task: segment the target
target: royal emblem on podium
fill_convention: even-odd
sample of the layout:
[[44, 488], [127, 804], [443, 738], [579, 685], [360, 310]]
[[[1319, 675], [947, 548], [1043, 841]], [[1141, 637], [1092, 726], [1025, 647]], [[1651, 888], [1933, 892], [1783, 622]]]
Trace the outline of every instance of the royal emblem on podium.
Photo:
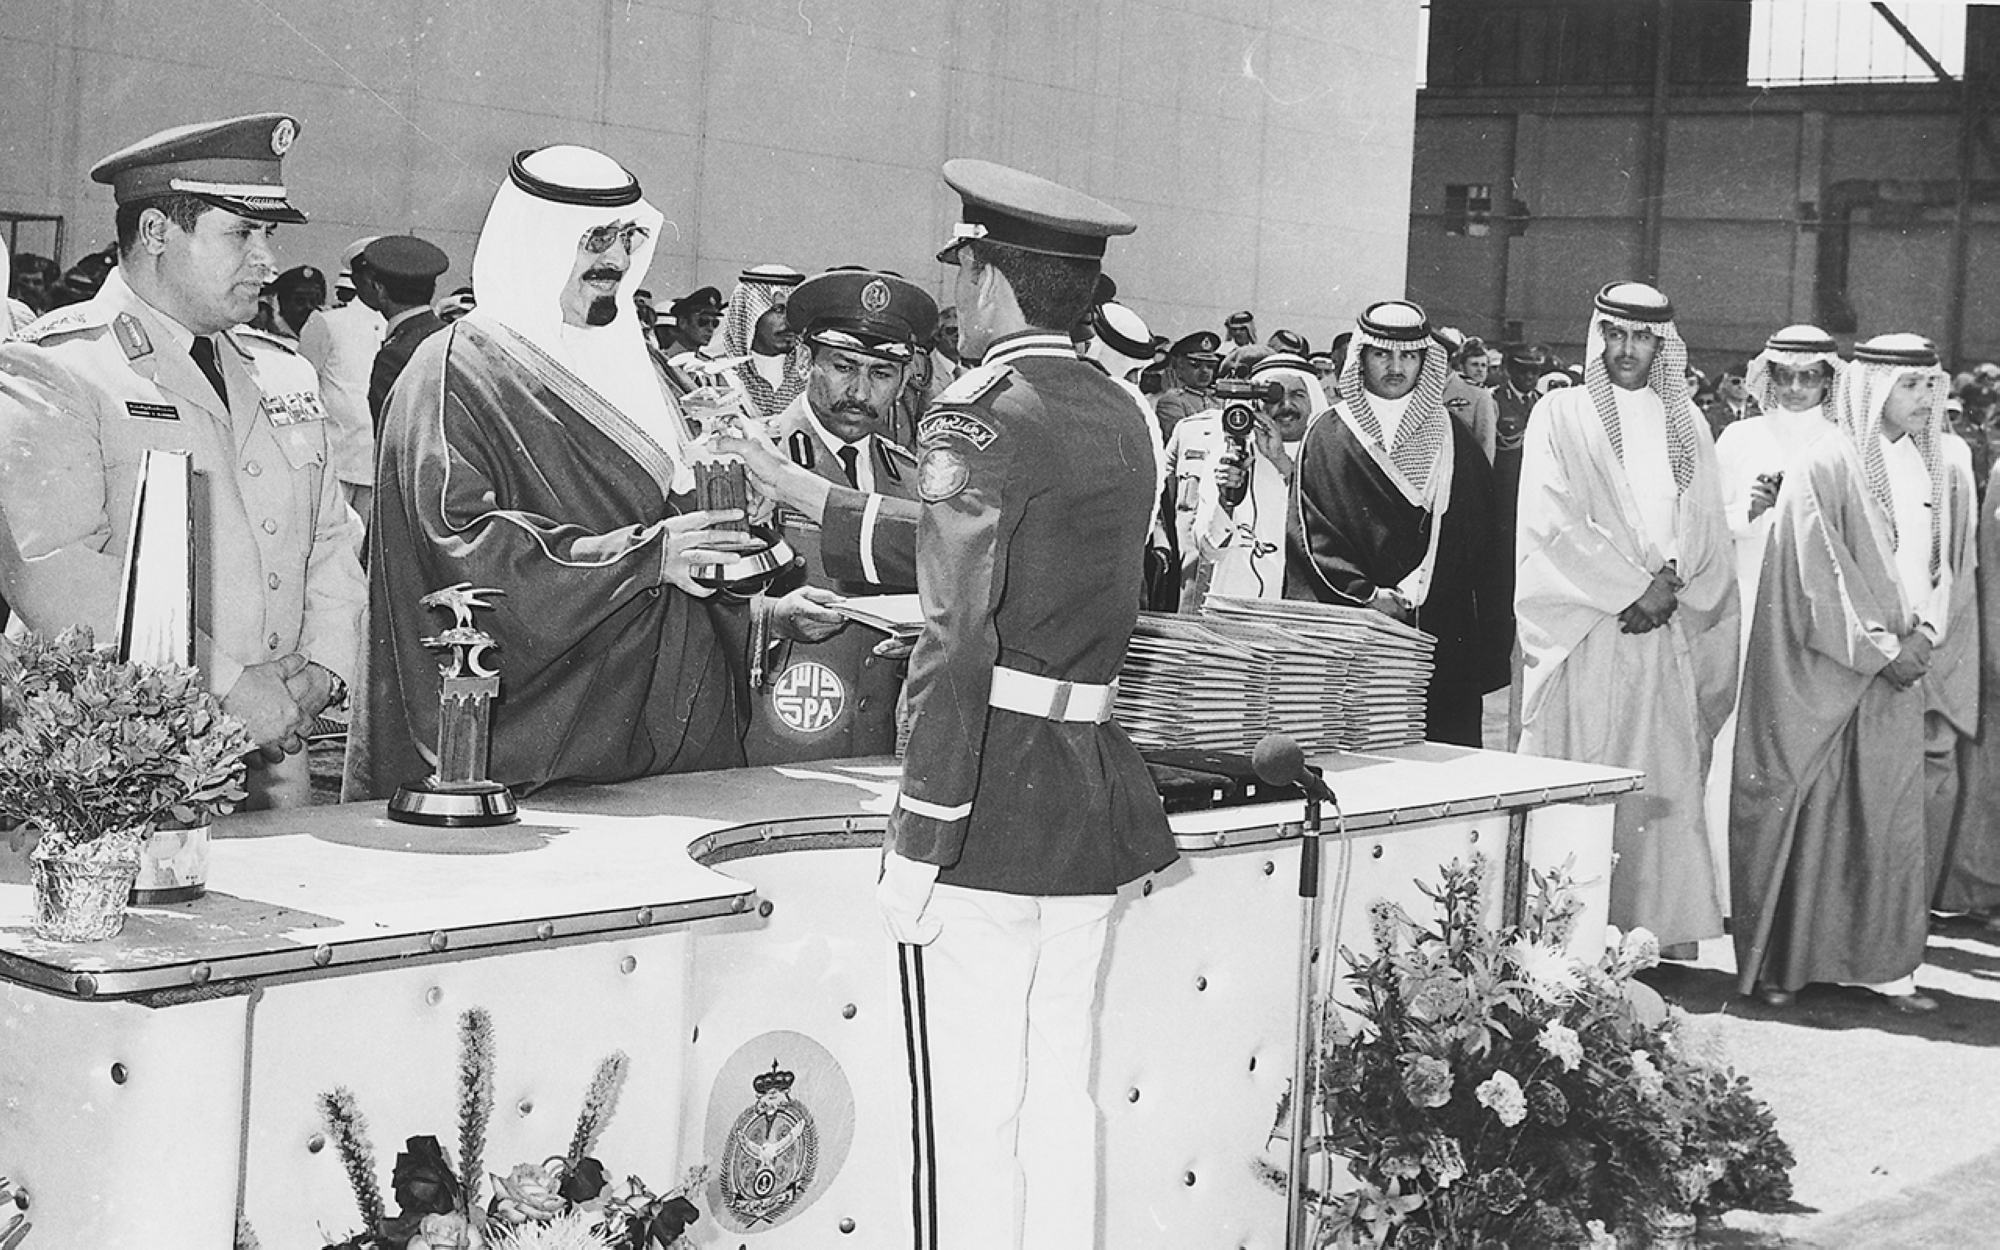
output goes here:
[[799, 1199], [813, 1183], [819, 1155], [819, 1135], [810, 1111], [790, 1095], [796, 1074], [781, 1069], [775, 1059], [770, 1069], [752, 1078], [756, 1101], [739, 1115], [728, 1133], [719, 1180], [723, 1204], [745, 1227], [778, 1221]]

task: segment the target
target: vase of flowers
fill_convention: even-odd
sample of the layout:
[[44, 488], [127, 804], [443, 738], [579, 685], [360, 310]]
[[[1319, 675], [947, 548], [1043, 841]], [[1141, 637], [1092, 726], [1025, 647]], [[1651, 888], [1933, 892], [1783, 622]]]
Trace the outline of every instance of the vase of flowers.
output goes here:
[[1425, 893], [1436, 902], [1436, 919], [1420, 921], [1385, 901], [1370, 907], [1374, 954], [1343, 953], [1351, 970], [1325, 1019], [1315, 1085], [1318, 1128], [1310, 1147], [1344, 1165], [1355, 1187], [1309, 1195], [1319, 1246], [1420, 1247], [1492, 1246], [1691, 1247], [1696, 1215], [1734, 1208], [1776, 1210], [1789, 1201], [1792, 1154], [1749, 1085], [1692, 1038], [1677, 1013], [1642, 1010], [1629, 978], [1658, 959], [1658, 942], [1643, 930], [1609, 934], [1604, 955], [1592, 965], [1570, 958], [1567, 947], [1579, 908], [1565, 874], [1536, 874], [1520, 923], [1494, 928], [1483, 923], [1486, 864], [1476, 856], [1469, 866], [1453, 862]]
[[485, 1170], [485, 1149], [496, 1095], [494, 1025], [486, 1008], [472, 1007], [459, 1016], [458, 1164], [435, 1136], [409, 1136], [395, 1160], [390, 1187], [399, 1210], [391, 1216], [382, 1192], [369, 1127], [353, 1091], [342, 1085], [319, 1095], [321, 1118], [355, 1196], [363, 1228], [324, 1250], [690, 1250], [686, 1229], [700, 1217], [691, 1197], [705, 1185], [707, 1167], [690, 1168], [679, 1186], [657, 1195], [636, 1175], [617, 1182], [595, 1156], [602, 1133], [615, 1112], [630, 1065], [629, 1056], [615, 1050], [600, 1062], [585, 1096], [567, 1150], [536, 1163], [517, 1164], [505, 1176]]
[[96, 648], [90, 629], [75, 627], [50, 640], [32, 635], [0, 658], [0, 814], [36, 828], [41, 834], [31, 854], [38, 935], [63, 942], [111, 938], [122, 928], [125, 904], [139, 870], [140, 848], [160, 824], [199, 825], [243, 798], [244, 758], [254, 745], [242, 724], [227, 715], [190, 667], [118, 660], [110, 648]]

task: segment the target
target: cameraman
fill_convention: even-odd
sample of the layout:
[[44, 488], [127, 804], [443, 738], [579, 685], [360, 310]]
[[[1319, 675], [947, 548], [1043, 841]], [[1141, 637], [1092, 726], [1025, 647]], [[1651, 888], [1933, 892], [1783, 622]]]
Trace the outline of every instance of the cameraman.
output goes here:
[[1200, 482], [1194, 526], [1200, 553], [1196, 600], [1211, 594], [1248, 598], [1282, 598], [1284, 576], [1286, 515], [1297, 447], [1311, 418], [1329, 405], [1319, 378], [1304, 358], [1283, 353], [1267, 356], [1252, 366], [1245, 395], [1227, 396], [1218, 388], [1222, 411], [1218, 451]]

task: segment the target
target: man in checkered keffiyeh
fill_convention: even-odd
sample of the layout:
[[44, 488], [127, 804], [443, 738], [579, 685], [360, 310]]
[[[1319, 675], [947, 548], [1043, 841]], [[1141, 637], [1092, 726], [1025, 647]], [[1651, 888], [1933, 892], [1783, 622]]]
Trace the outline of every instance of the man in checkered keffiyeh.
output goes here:
[[1426, 734], [1432, 740], [1480, 747], [1482, 696], [1506, 684], [1512, 629], [1490, 466], [1475, 439], [1443, 406], [1449, 350], [1433, 336], [1423, 310], [1405, 301], [1386, 301], [1367, 308], [1358, 321], [1333, 406], [1315, 417], [1300, 446], [1287, 530], [1286, 597], [1368, 607], [1437, 637], [1426, 707]]
[[723, 358], [718, 364], [744, 396], [756, 416], [770, 418], [785, 410], [805, 388], [809, 362], [807, 353], [787, 327], [784, 311], [791, 290], [804, 279], [798, 271], [780, 265], [762, 265], [743, 270], [726, 306], [718, 334]]
[[1617, 804], [1609, 921], [1625, 928], [1646, 926], [1673, 955], [1692, 954], [1694, 942], [1722, 933], [1718, 878], [1707, 835], [1702, 790], [1716, 732], [1734, 703], [1739, 609], [1733, 542], [1723, 519], [1719, 477], [1711, 436], [1686, 393], [1685, 354], [1666, 295], [1641, 283], [1613, 283], [1597, 293], [1589, 324], [1584, 386], [1553, 391], [1538, 401], [1526, 429], [1518, 510], [1516, 611], [1522, 655], [1522, 752], [1645, 770], [1646, 789]]
[[[1941, 418], [1945, 380], [1930, 342], [1914, 334], [1888, 334], [1858, 345], [1838, 388], [1834, 432], [1815, 440], [1789, 469], [1777, 502], [1746, 656], [1731, 809], [1733, 920], [1740, 990], [1781, 1005], [1808, 982], [1865, 985], [1908, 1013], [1938, 1008], [1914, 983], [1925, 949], [1933, 884], [1951, 856], [1945, 846], [1956, 791], [1941, 796], [1930, 736], [1955, 719], [1961, 733], [1974, 723], [1977, 610], [1970, 582], [1974, 500], [1968, 454], [1948, 451]], [[1956, 735], [1946, 729], [1940, 743], [1951, 754]]]

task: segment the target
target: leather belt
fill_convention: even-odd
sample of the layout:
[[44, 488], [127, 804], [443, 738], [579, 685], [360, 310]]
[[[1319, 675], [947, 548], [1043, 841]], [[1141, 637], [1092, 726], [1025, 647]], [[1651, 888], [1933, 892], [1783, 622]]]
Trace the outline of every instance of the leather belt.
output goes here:
[[1106, 684], [1082, 683], [1055, 679], [1002, 666], [994, 668], [988, 706], [1048, 720], [1060, 722], [1103, 723], [1110, 720], [1117, 692], [1117, 681]]

